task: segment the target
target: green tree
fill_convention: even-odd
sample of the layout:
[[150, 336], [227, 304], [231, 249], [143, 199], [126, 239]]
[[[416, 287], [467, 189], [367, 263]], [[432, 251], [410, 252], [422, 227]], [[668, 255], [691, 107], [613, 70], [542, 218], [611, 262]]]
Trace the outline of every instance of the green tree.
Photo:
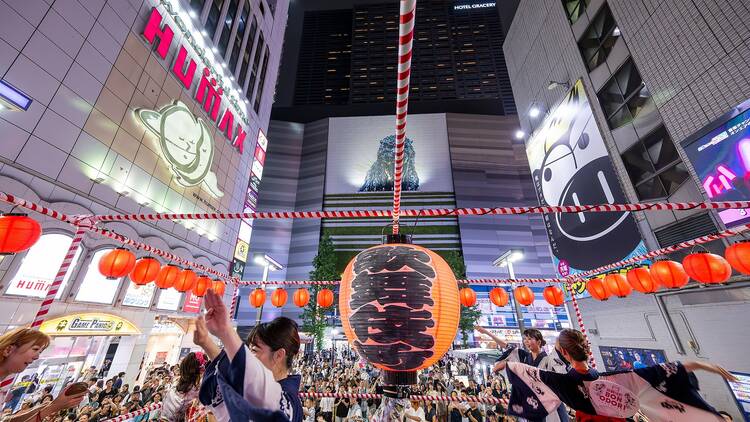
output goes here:
[[[468, 335], [473, 329], [482, 314], [477, 305], [470, 307], [466, 307], [461, 304], [459, 323], [459, 328], [462, 338], [462, 346], [468, 349]], [[453, 271], [458, 280], [462, 280], [466, 278], [466, 269], [465, 262], [461, 254], [456, 251], [447, 251], [443, 256]], [[459, 289], [469, 285], [461, 283]]]
[[[326, 326], [326, 312], [324, 308], [318, 306], [316, 298], [319, 291], [326, 286], [314, 285], [310, 288], [311, 300], [305, 307], [301, 316], [302, 322], [302, 331], [309, 333], [314, 339], [317, 350], [321, 350]], [[327, 233], [321, 239], [319, 245], [318, 252], [313, 261], [313, 269], [310, 273], [310, 280], [315, 281], [331, 281], [341, 279], [336, 269], [337, 265], [337, 259], [333, 243]]]

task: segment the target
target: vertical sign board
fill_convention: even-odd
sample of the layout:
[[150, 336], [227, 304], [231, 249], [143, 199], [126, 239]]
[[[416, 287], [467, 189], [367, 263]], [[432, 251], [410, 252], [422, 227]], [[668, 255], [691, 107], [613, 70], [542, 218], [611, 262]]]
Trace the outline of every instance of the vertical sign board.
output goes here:
[[728, 384], [736, 401], [745, 422], [750, 422], [750, 373], [731, 372], [738, 380], [738, 382], [728, 382]]
[[[581, 80], [574, 85], [560, 104], [554, 108], [527, 142], [527, 153], [533, 181], [540, 205], [550, 205], [554, 206], [626, 203], [601, 134], [595, 120]], [[569, 276], [644, 253], [646, 249], [632, 215], [627, 212], [608, 212], [604, 213], [565, 213], [545, 214], [544, 218], [554, 262], [559, 276]], [[577, 283], [574, 287], [575, 294], [584, 294], [586, 283]]]

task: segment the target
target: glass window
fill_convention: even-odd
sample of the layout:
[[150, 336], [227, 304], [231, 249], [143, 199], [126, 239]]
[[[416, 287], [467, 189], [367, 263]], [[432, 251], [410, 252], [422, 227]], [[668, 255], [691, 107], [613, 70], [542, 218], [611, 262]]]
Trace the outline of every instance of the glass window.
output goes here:
[[161, 290], [157, 304], [157, 309], [170, 310], [176, 310], [178, 309], [182, 293], [170, 288], [171, 289], [167, 289]]
[[191, 8], [195, 11], [199, 17], [203, 9], [204, 3], [205, 5], [205, 0], [190, 0], [190, 4]]
[[122, 303], [125, 306], [129, 306], [146, 308], [150, 306], [156, 286], [152, 283], [142, 286], [137, 285], [134, 283], [130, 282]]
[[[45, 296], [57, 273], [71, 244], [71, 237], [63, 234], [44, 234], [39, 240], [25, 255], [19, 269], [9, 282], [6, 294], [41, 298]], [[60, 299], [80, 256], [81, 248], [79, 247], [71, 262], [71, 266], [54, 299]]]
[[588, 70], [591, 71], [597, 67], [605, 61], [620, 35], [620, 32], [608, 6], [604, 5], [594, 19], [590, 23], [582, 38], [578, 43], [583, 58]]
[[238, 75], [238, 81], [244, 81], [246, 77], [248, 70], [251, 55], [257, 32], [257, 18], [253, 15], [253, 20], [250, 28], [250, 32], [248, 36], [248, 40], [245, 49], [243, 53], [243, 57], [241, 69]]
[[221, 56], [224, 57], [227, 49], [230, 36], [232, 31], [232, 27], [237, 11], [238, 4], [238, 0], [231, 0], [225, 17], [221, 35], [219, 42], [219, 48]]
[[213, 0], [209, 11], [206, 23], [206, 28], [209, 34], [212, 39], [216, 30], [221, 12], [223, 6], [224, 0]]
[[116, 294], [122, 278], [113, 280], [110, 280], [100, 273], [98, 267], [100, 259], [111, 249], [97, 251], [93, 256], [88, 266], [83, 280], [79, 288], [75, 298], [76, 301], [111, 304]]
[[264, 45], [264, 37], [262, 31], [260, 34], [253, 61], [253, 64], [248, 86], [246, 93], [246, 97], [251, 101], [257, 77], [257, 73], [260, 62], [262, 52]]
[[569, 20], [571, 24], [574, 24], [580, 17], [584, 12], [588, 6], [591, 0], [562, 0], [562, 2]]
[[262, 98], [264, 88], [269, 57], [269, 50], [267, 46], [264, 53], [262, 69], [260, 74], [259, 85], [257, 93], [255, 97], [254, 110], [256, 114], [259, 112], [259, 109]]
[[626, 63], [621, 66], [612, 77], [597, 94], [603, 110], [606, 116], [610, 129], [615, 129], [631, 121], [640, 114], [645, 114], [656, 109], [649, 91], [642, 80], [638, 71], [630, 58]]
[[232, 50], [229, 67], [231, 74], [235, 72], [237, 62], [239, 58], [240, 50], [242, 46], [242, 42], [244, 37], [250, 12], [249, 1], [246, 1], [243, 8], [243, 11], [240, 16], [237, 29], [237, 33], [235, 39], [234, 46]]
[[641, 200], [647, 200], [664, 198], [675, 192], [688, 176], [687, 169], [681, 161], [674, 144], [663, 125], [639, 141], [622, 155], [623, 162], [630, 178]]

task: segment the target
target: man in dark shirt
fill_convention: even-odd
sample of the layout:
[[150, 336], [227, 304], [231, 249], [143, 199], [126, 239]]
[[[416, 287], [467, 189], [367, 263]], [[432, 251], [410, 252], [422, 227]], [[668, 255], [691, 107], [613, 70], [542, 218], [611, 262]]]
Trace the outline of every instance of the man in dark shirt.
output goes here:
[[483, 422], [483, 418], [481, 410], [476, 402], [471, 402], [469, 411], [466, 414], [470, 422]]

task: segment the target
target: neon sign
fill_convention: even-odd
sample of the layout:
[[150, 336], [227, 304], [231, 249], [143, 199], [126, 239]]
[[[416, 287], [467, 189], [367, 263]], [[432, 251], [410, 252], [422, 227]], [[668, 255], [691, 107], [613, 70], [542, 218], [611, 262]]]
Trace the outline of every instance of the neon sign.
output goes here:
[[[226, 107], [223, 114], [219, 118], [224, 88], [212, 74], [210, 66], [204, 56], [202, 60], [205, 66], [202, 71], [200, 81], [194, 99], [203, 106], [204, 111], [209, 115], [211, 120], [238, 151], [242, 154], [244, 141], [247, 134], [242, 125], [238, 122], [235, 129], [235, 116], [230, 108]], [[159, 41], [156, 51], [160, 58], [165, 59], [173, 41], [174, 33], [171, 27], [167, 23], [162, 24], [162, 16], [155, 6], [143, 31], [143, 35], [149, 43], [154, 44], [158, 36]], [[180, 45], [179, 51], [172, 67], [172, 72], [186, 89], [190, 90], [193, 85], [194, 78], [197, 68], [197, 63], [191, 57], [188, 61], [188, 52], [184, 45]], [[177, 16], [174, 21], [179, 24]]]
[[496, 2], [486, 2], [484, 3], [463, 4], [461, 5], [454, 5], [454, 10], [467, 10], [485, 8], [489, 8], [494, 7], [496, 6]]
[[162, 158], [166, 161], [179, 184], [185, 187], [190, 187], [202, 184], [204, 189], [216, 198], [220, 198], [224, 195], [218, 187], [216, 175], [211, 171], [214, 154], [214, 143], [209, 131], [202, 119], [196, 118], [182, 102], [176, 101], [158, 111], [144, 108], [136, 109], [137, 119], [158, 138]]

